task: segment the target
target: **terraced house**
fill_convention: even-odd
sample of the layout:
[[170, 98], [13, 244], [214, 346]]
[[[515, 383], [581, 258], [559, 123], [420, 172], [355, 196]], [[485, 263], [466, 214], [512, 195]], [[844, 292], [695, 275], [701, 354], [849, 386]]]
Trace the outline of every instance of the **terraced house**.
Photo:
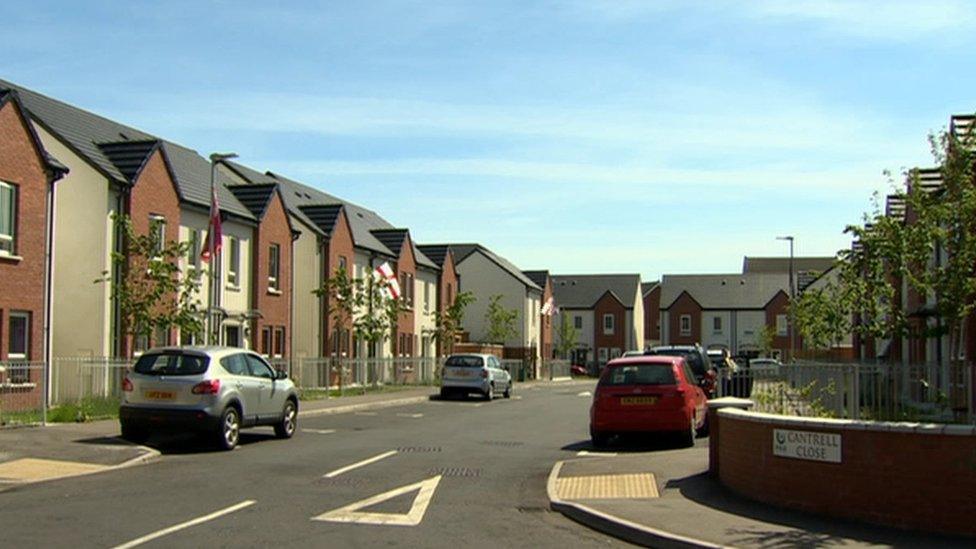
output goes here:
[[[195, 151], [1, 80], [0, 90], [17, 91], [45, 150], [71, 170], [54, 198], [55, 212], [53, 246], [57, 252], [53, 263], [51, 331], [52, 356], [129, 356], [153, 345], [195, 342], [195, 336], [162, 329], [148, 338], [131, 338], [110, 298], [110, 285], [93, 282], [107, 274], [117, 278], [120, 272], [112, 265], [111, 254], [124, 248], [113, 217], [122, 214], [129, 215], [137, 232], [145, 233], [154, 225], [164, 239], [190, 242], [193, 249], [183, 270], [189, 276], [200, 276], [199, 249], [205, 240], [209, 217], [211, 164]], [[255, 320], [261, 316], [254, 303], [252, 260], [258, 218], [224, 186], [231, 181], [222, 178], [217, 188], [223, 221], [223, 251], [213, 266], [221, 281], [213, 310], [217, 328], [213, 341], [230, 345], [253, 346]], [[203, 283], [197, 296], [200, 306], [206, 308], [209, 298], [208, 284]]]

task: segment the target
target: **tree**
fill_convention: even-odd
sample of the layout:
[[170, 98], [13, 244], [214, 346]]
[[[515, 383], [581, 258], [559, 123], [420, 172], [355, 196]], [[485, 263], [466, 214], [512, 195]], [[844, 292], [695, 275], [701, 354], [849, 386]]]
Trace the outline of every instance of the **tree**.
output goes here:
[[454, 302], [443, 311], [434, 311], [435, 327], [431, 332], [444, 353], [449, 354], [453, 352], [453, 347], [456, 336], [462, 329], [464, 314], [467, 306], [477, 300], [471, 292], [461, 292], [455, 296]]
[[313, 290], [314, 294], [320, 297], [326, 297], [328, 301], [327, 307], [333, 331], [338, 342], [337, 349], [337, 354], [341, 353], [341, 342], [345, 340], [345, 336], [352, 328], [357, 306], [356, 297], [358, 284], [348, 273], [345, 267], [340, 266], [333, 275], [324, 281], [319, 289]]
[[771, 356], [773, 348], [773, 344], [776, 333], [776, 329], [772, 326], [767, 324], [762, 327], [756, 337], [756, 344], [759, 349], [762, 356]]
[[519, 314], [517, 309], [506, 309], [501, 304], [502, 295], [494, 295], [490, 297], [489, 304], [485, 314], [485, 320], [488, 325], [488, 342], [502, 344], [507, 340], [517, 334], [516, 324]]
[[579, 332], [573, 323], [569, 321], [568, 314], [562, 314], [558, 331], [559, 341], [556, 349], [562, 357], [568, 359], [569, 352], [577, 347]]
[[847, 292], [831, 281], [821, 288], [807, 288], [798, 299], [790, 304], [791, 312], [797, 329], [806, 344], [816, 350], [826, 350], [839, 343], [852, 330], [851, 311], [847, 298]]
[[375, 345], [389, 338], [394, 338], [397, 330], [399, 314], [408, 310], [402, 298], [395, 299], [387, 295], [385, 283], [379, 283], [371, 273], [363, 278], [350, 278], [344, 269], [340, 268], [335, 275], [324, 281], [321, 287], [313, 290], [312, 294], [330, 297], [332, 307], [331, 314], [337, 330], [351, 321], [353, 333], [361, 340], [367, 342], [369, 357], [375, 356]]
[[159, 229], [162, 221], [151, 220], [148, 234], [137, 233], [128, 215], [114, 215], [113, 220], [117, 225], [122, 238], [121, 251], [114, 251], [111, 256], [112, 263], [119, 275], [115, 278], [111, 271], [106, 271], [94, 282], [109, 284], [111, 299], [117, 305], [120, 315], [120, 324], [124, 333], [135, 337], [144, 335], [148, 340], [157, 329], [169, 330], [176, 328], [185, 333], [198, 334], [203, 331], [203, 311], [195, 298], [200, 286], [199, 276], [194, 272], [184, 273], [180, 267], [181, 261], [188, 259], [191, 244], [187, 242], [167, 241], [161, 237]]

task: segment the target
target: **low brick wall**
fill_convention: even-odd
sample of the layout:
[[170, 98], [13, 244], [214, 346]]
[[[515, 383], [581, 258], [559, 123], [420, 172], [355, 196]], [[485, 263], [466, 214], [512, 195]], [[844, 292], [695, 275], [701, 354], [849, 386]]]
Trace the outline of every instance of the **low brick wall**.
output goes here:
[[[771, 504], [816, 513], [911, 529], [976, 536], [976, 441], [976, 431], [972, 426], [830, 420], [764, 414], [735, 409], [710, 409], [710, 471], [722, 484], [747, 497]], [[776, 429], [840, 435], [839, 463], [784, 457], [774, 452], [774, 433]], [[838, 441], [836, 437], [814, 437], [818, 440]]]

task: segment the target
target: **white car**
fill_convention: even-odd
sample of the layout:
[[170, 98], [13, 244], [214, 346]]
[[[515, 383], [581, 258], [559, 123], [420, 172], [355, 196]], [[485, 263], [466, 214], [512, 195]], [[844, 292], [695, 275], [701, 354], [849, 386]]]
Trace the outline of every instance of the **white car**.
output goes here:
[[467, 396], [469, 393], [476, 392], [482, 395], [485, 400], [492, 400], [496, 394], [500, 393], [506, 398], [510, 398], [513, 391], [513, 385], [511, 375], [501, 364], [496, 356], [485, 354], [456, 354], [448, 357], [444, 364], [441, 383], [440, 395], [443, 399], [453, 395]]

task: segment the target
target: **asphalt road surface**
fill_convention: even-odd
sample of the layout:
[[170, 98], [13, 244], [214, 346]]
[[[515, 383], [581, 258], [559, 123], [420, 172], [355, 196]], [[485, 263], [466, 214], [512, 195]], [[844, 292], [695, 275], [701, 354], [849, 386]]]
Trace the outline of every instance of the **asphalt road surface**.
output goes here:
[[393, 547], [603, 547], [624, 545], [548, 510], [545, 484], [553, 463], [588, 449], [588, 411], [593, 384], [566, 383], [516, 391], [514, 399], [424, 402], [414, 405], [300, 419], [299, 431], [292, 440], [274, 440], [270, 429], [245, 430], [238, 450], [218, 453], [191, 441], [171, 438], [149, 442], [164, 451], [161, 460], [151, 465], [15, 489], [0, 494], [0, 545], [7, 547], [116, 547], [120, 546], [173, 547]]

